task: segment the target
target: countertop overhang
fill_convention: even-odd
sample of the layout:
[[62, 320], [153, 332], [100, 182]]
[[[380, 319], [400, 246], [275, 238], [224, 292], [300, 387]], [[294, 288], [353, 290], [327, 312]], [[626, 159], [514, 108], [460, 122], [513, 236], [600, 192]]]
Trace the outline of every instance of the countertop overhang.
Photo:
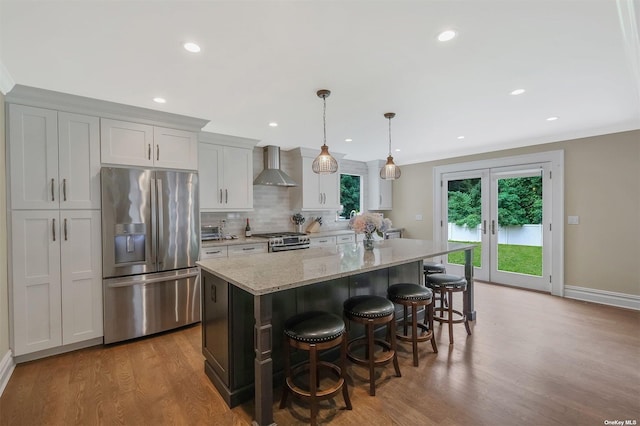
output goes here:
[[389, 239], [375, 242], [373, 251], [365, 251], [362, 243], [340, 244], [335, 247], [298, 250], [259, 254], [234, 258], [222, 258], [202, 260], [196, 263], [204, 270], [256, 296], [335, 279], [421, 260], [455, 251], [473, 248], [473, 244], [453, 243], [437, 243], [433, 241], [412, 239]]

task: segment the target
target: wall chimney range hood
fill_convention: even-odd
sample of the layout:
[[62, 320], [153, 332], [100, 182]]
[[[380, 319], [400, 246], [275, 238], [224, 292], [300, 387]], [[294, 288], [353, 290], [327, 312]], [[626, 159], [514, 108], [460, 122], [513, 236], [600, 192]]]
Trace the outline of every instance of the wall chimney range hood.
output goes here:
[[264, 147], [264, 170], [258, 175], [254, 181], [254, 185], [284, 186], [287, 187], [298, 186], [298, 184], [280, 169], [280, 148], [277, 146], [269, 145]]

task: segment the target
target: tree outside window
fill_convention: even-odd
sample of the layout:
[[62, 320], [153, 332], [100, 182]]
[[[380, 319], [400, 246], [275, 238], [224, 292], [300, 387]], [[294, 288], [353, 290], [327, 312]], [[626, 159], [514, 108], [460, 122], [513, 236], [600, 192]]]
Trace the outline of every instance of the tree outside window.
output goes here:
[[362, 211], [362, 200], [361, 191], [362, 187], [361, 182], [361, 176], [345, 174], [340, 174], [340, 202], [343, 207], [340, 217], [345, 218], [350, 218], [352, 212], [359, 213]]

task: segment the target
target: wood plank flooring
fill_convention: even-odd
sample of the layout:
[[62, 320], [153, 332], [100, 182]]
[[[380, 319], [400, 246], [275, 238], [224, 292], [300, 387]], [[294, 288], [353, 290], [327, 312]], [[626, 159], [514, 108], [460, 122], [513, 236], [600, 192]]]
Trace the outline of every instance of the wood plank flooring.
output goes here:
[[[377, 397], [368, 396], [365, 369], [357, 366], [349, 366], [352, 411], [345, 410], [341, 396], [321, 404], [318, 422], [339, 425], [567, 425], [603, 425], [606, 420], [640, 420], [640, 312], [563, 299], [539, 293], [476, 282], [476, 308], [479, 318], [472, 326], [473, 335], [467, 337], [462, 324], [455, 325], [455, 344], [449, 347], [446, 327], [435, 325], [440, 353], [433, 354], [428, 341], [420, 345], [420, 367], [413, 367], [409, 343], [400, 343], [401, 378], [394, 377], [392, 365], [378, 371]], [[252, 402], [229, 410], [204, 373], [201, 346], [200, 325], [118, 345], [90, 348], [18, 365], [0, 399], [0, 425], [207, 425], [241, 426], [250, 425], [253, 412]], [[275, 421], [280, 425], [305, 424], [310, 412], [306, 405], [290, 400], [287, 408], [279, 411], [277, 399], [274, 404]]]

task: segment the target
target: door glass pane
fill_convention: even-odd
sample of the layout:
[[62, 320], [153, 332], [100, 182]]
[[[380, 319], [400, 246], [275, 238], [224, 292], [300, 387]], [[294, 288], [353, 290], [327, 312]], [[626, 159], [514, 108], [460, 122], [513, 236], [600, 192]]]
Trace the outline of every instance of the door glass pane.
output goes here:
[[[475, 267], [481, 267], [481, 231], [481, 178], [466, 178], [468, 179], [448, 180], [448, 228], [447, 233], [449, 242], [462, 242], [475, 244], [473, 263]], [[458, 252], [448, 254], [448, 263], [464, 265], [464, 252]]]
[[530, 275], [542, 276], [542, 247], [543, 239], [542, 221], [543, 217], [542, 202], [542, 179], [539, 175], [531, 177], [514, 177], [498, 179], [498, 230], [497, 269], [501, 271], [512, 272]]

